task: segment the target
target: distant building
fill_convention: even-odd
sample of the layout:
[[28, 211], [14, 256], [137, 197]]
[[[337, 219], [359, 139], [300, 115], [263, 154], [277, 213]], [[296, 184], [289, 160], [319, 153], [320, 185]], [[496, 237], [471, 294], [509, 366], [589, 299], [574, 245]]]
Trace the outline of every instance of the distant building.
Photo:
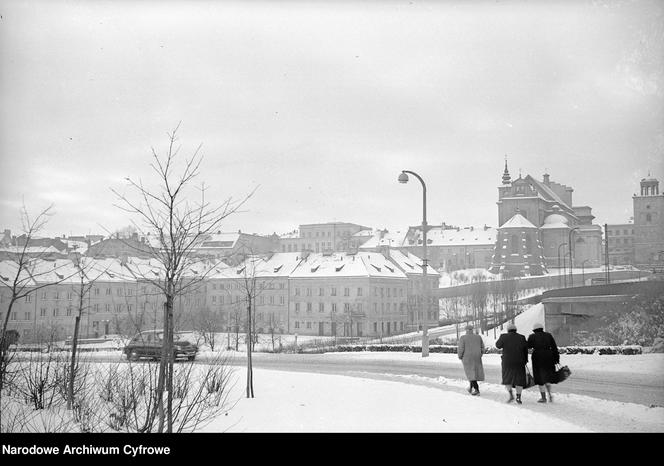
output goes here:
[[641, 180], [640, 185], [640, 195], [633, 195], [634, 217], [634, 260], [636, 265], [645, 266], [656, 264], [660, 265], [664, 264], [664, 193], [659, 193], [659, 181], [655, 178], [650, 176]]
[[[574, 206], [572, 199], [573, 188], [550, 180], [549, 174], [544, 174], [542, 182], [528, 175], [512, 181], [506, 162], [502, 180], [502, 185], [499, 189], [498, 212], [499, 229], [509, 221], [514, 221], [516, 214], [525, 219], [537, 229], [537, 240], [531, 239], [532, 249], [528, 254], [539, 254], [540, 246], [545, 268], [560, 267], [569, 267], [570, 239], [573, 267], [580, 267], [582, 263], [594, 266], [601, 264], [602, 230], [601, 226], [591, 223], [594, 218], [590, 206]], [[512, 260], [511, 254], [521, 254], [521, 245], [515, 244], [505, 247], [504, 236], [496, 246], [491, 269], [496, 270]], [[517, 272], [512, 266], [510, 270], [518, 275], [533, 274], [538, 268]], [[525, 263], [533, 264], [539, 262], [538, 258], [530, 257]], [[505, 255], [500, 251], [515, 251]], [[520, 241], [527, 241], [527, 234]]]
[[239, 263], [246, 255], [264, 254], [276, 251], [277, 247], [275, 238], [268, 236], [264, 236], [253, 234], [249, 234], [239, 231], [236, 233], [227, 233], [219, 232], [207, 235], [201, 239], [198, 244], [193, 250], [194, 254], [209, 256], [217, 258], [225, 258], [234, 263]]
[[154, 256], [154, 249], [146, 240], [139, 241], [135, 235], [133, 238], [119, 239], [121, 238], [112, 238], [106, 239], [89, 246], [86, 252], [86, 256], [99, 258], [100, 257], [112, 257], [116, 258], [136, 256], [148, 258]]
[[279, 237], [279, 252], [303, 252], [305, 251], [319, 253], [331, 251], [332, 252], [351, 252], [356, 251], [364, 242], [370, 238], [371, 228], [352, 223], [342, 222], [328, 222], [330, 223], [307, 224], [300, 225], [298, 230]]
[[[476, 268], [486, 268], [490, 265], [496, 239], [497, 232], [495, 228], [484, 225], [483, 227], [457, 227], [444, 224], [429, 226], [427, 232], [427, 252], [428, 264], [438, 271], [451, 271], [459, 269]], [[377, 230], [360, 248], [361, 252], [370, 250], [384, 252], [385, 248], [396, 249], [405, 253], [413, 254], [419, 257], [423, 257], [423, 236], [421, 226], [411, 226], [405, 231], [399, 231]]]
[[634, 256], [634, 223], [626, 223], [622, 224], [607, 224], [609, 264], [613, 265], [632, 265], [635, 263]]

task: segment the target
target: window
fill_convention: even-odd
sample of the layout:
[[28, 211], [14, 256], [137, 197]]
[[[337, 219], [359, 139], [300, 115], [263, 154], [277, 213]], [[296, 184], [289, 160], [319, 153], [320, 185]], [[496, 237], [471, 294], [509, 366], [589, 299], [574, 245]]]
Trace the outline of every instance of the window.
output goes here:
[[59, 299], [59, 293], [57, 290], [55, 293], [55, 299]]
[[32, 295], [26, 295], [25, 298], [25, 302], [30, 303], [32, 300]]
[[311, 288], [307, 288], [306, 291], [306, 296], [311, 296]]
[[127, 307], [127, 311], [131, 313], [133, 311], [133, 307], [132, 304], [128, 304]]
[[269, 296], [269, 304], [272, 305], [274, 304], [274, 296], [270, 295], [272, 296]]
[[40, 317], [45, 317], [47, 312], [46, 308], [41, 308], [40, 311]]
[[320, 303], [319, 304], [319, 312], [324, 312], [324, 303], [322, 302]]
[[311, 329], [311, 322], [307, 322], [306, 325], [307, 329]]
[[350, 310], [350, 303], [344, 303], [344, 312], [349, 312]]
[[332, 303], [331, 306], [331, 311], [332, 313], [336, 313], [337, 309], [337, 305], [336, 303]]
[[47, 292], [43, 292], [42, 295], [42, 299], [48, 299]]
[[117, 304], [115, 308], [116, 312], [122, 312], [122, 304]]
[[324, 296], [324, 288], [319, 288], [319, 296]]
[[59, 315], [59, 310], [58, 308], [54, 308], [53, 311], [53, 316], [56, 317]]
[[358, 288], [357, 291], [357, 296], [362, 296], [362, 292], [363, 294], [362, 290], [363, 290], [362, 288]]
[[95, 287], [94, 290], [94, 295], [97, 296], [101, 293], [100, 292], [99, 288]]
[[391, 297], [390, 288], [387, 288], [387, 296], [388, 298]]
[[336, 287], [332, 287], [331, 290], [331, 296], [335, 296], [337, 295], [336, 291]]
[[66, 316], [71, 316], [72, 314], [72, 310], [71, 306], [68, 306], [66, 309]]
[[294, 326], [297, 330], [298, 329], [300, 328], [299, 324], [300, 323], [296, 321], [294, 324]]
[[[97, 303], [93, 305], [93, 311], [96, 313], [100, 312], [99, 311], [99, 304]], [[145, 306], [145, 303], [143, 303], [143, 306]]]
[[111, 288], [107, 288], [106, 291], [106, 295], [111, 295]]
[[300, 290], [299, 288], [295, 288], [295, 296], [299, 296], [300, 294]]
[[295, 312], [298, 313], [299, 313], [300, 309], [300, 303], [295, 303]]
[[650, 223], [652, 220], [652, 215], [649, 213], [647, 213], [646, 216], [646, 222]]
[[24, 320], [29, 321], [31, 318], [31, 313], [29, 312], [25, 312], [24, 315]]
[[357, 310], [358, 312], [362, 312], [362, 303], [357, 303]]
[[72, 292], [67, 292], [67, 298], [68, 300], [72, 300]]
[[313, 312], [312, 311], [312, 304], [311, 302], [307, 302], [306, 309], [307, 309], [307, 313]]
[[511, 253], [513, 254], [517, 254], [518, 252], [519, 240], [517, 235], [513, 235], [512, 234], [510, 243], [511, 247]]
[[107, 303], [106, 305], [105, 303], [105, 312], [110, 312], [111, 306], [111, 305]]
[[280, 305], [284, 305], [285, 304], [285, 300], [284, 296], [280, 296]]

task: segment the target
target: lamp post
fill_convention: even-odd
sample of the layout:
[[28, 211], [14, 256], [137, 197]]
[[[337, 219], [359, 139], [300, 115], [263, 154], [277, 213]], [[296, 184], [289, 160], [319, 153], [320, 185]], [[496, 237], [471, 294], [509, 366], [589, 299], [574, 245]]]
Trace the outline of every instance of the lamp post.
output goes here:
[[573, 250], [572, 235], [574, 231], [579, 229], [578, 225], [577, 227], [574, 227], [569, 231], [568, 236], [569, 236], [568, 241], [569, 247], [570, 269], [570, 286], [573, 286]]
[[[563, 243], [559, 245], [558, 250], [558, 260], [559, 276], [560, 274], [560, 262], [561, 257], [560, 248], [566, 246], [567, 244], [568, 243]], [[565, 271], [563, 271], [563, 275], [565, 275]]]
[[582, 263], [581, 265], [582, 269], [582, 280], [584, 287], [585, 285], [585, 278], [584, 267], [585, 263], [589, 261], [589, 259], [585, 259]]
[[416, 173], [411, 171], [403, 170], [399, 176], [398, 181], [405, 184], [409, 181], [408, 172], [414, 176], [421, 182], [423, 190], [423, 212], [422, 229], [423, 233], [422, 274], [423, 297], [422, 312], [424, 320], [422, 339], [422, 357], [429, 357], [428, 326], [429, 296], [429, 291], [427, 281], [427, 269], [428, 265], [427, 254], [427, 231], [426, 208], [426, 185], [422, 178]]

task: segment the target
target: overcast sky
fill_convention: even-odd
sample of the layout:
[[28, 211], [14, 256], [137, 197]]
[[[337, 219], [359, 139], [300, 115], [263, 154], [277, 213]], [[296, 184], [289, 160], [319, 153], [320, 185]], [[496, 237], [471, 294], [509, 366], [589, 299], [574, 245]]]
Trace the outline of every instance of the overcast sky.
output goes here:
[[404, 228], [421, 222], [422, 188], [416, 180], [402, 186], [396, 179], [402, 169], [418, 172], [427, 182], [429, 224], [497, 225], [497, 195], [506, 156], [512, 176], [531, 174], [540, 180], [546, 169], [553, 180], [574, 187], [574, 205], [591, 205], [598, 224], [626, 222], [632, 214], [632, 195], [649, 171], [664, 184], [664, 1], [447, 1], [318, 2], [92, 1], [4, 1], [0, 8], [0, 227], [18, 231], [21, 199], [33, 213], [55, 202], [55, 213], [47, 229], [53, 235], [103, 233], [130, 224], [124, 213], [114, 206], [112, 188], [123, 190], [127, 175], [151, 183], [150, 150], [165, 151], [168, 132], [180, 122], [181, 154], [190, 154], [202, 142], [203, 170], [189, 194], [198, 200], [200, 183], [204, 181], [206, 202], [240, 197], [259, 187], [242, 212], [228, 218], [222, 230], [265, 233], [293, 231], [301, 223], [348, 221], [372, 227]]

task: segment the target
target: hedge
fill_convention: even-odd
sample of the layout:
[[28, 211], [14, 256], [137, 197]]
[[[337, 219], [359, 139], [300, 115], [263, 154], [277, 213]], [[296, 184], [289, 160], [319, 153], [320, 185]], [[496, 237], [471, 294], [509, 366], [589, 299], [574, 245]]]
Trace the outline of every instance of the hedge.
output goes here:
[[[593, 354], [606, 355], [619, 354], [628, 355], [643, 354], [642, 346], [571, 346], [558, 348], [560, 354]], [[380, 344], [376, 345], [341, 345], [332, 348], [333, 351], [342, 352], [411, 352], [418, 353], [422, 351], [421, 345], [389, 344]], [[457, 345], [429, 345], [429, 353], [457, 353]], [[503, 351], [492, 346], [485, 349], [485, 354], [499, 354]]]

